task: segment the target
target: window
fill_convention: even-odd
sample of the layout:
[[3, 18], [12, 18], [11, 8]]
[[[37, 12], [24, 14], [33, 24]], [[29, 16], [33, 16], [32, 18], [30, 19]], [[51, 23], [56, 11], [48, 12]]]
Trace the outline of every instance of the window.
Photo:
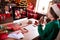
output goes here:
[[37, 0], [36, 2], [36, 6], [35, 11], [39, 13], [46, 14], [48, 10], [49, 2], [53, 0]]

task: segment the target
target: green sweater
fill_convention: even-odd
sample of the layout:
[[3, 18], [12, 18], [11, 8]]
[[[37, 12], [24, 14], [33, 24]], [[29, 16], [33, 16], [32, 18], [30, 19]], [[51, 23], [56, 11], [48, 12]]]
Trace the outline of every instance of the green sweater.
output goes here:
[[60, 19], [59, 21], [59, 30], [60, 28]]
[[59, 21], [58, 20], [54, 20], [54, 21], [47, 23], [44, 30], [42, 29], [42, 25], [40, 25], [42, 24], [38, 25], [38, 32], [41, 38], [41, 40], [54, 40], [56, 38], [59, 31], [58, 24]]

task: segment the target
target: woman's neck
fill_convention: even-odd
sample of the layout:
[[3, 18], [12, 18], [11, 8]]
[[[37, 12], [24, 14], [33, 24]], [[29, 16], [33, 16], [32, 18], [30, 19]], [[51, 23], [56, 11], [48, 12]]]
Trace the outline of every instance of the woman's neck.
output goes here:
[[51, 21], [58, 20], [56, 19], [52, 19]]

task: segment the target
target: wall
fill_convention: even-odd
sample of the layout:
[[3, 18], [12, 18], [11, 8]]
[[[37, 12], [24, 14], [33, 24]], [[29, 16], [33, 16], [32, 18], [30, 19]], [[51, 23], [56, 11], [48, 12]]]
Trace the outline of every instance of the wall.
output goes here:
[[[35, 7], [36, 3], [36, 0], [27, 0], [27, 3], [31, 2], [31, 4], [32, 2]], [[19, 4], [19, 1], [22, 1], [20, 0], [14, 0], [17, 1]]]
[[36, 3], [36, 0], [27, 0], [27, 3], [31, 2], [31, 4], [32, 2], [35, 7]]

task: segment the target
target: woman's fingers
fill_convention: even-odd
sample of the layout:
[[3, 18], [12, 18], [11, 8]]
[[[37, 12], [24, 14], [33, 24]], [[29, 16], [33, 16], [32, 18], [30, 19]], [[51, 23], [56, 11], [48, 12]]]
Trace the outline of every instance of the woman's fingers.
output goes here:
[[45, 19], [44, 18], [43, 15], [40, 19], [41, 20]]
[[44, 21], [44, 17], [42, 16], [39, 20], [39, 24], [40, 24]]

